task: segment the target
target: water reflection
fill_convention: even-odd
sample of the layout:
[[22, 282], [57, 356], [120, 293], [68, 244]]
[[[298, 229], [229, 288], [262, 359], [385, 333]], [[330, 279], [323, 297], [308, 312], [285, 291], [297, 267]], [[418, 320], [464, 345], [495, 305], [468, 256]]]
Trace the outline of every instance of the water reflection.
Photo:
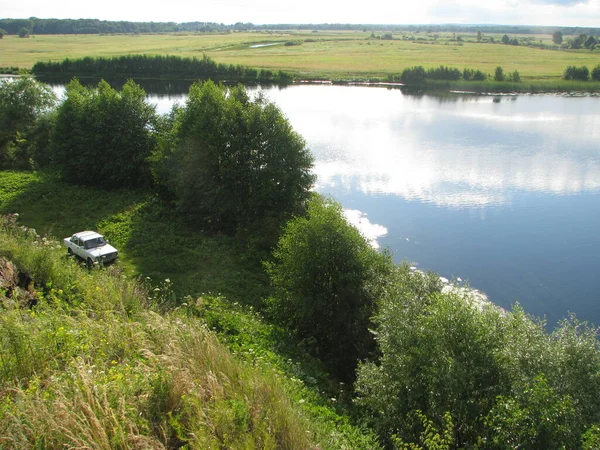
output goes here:
[[[282, 107], [296, 128], [307, 139], [315, 156], [319, 190], [334, 188], [379, 195], [392, 195], [448, 207], [480, 207], [508, 205], [517, 191], [548, 193], [558, 195], [600, 190], [600, 162], [597, 143], [600, 136], [600, 114], [596, 113], [600, 99], [576, 99], [579, 105], [569, 104], [574, 99], [557, 97], [521, 96], [517, 99], [498, 103], [488, 96], [469, 96], [469, 102], [439, 103], [438, 99], [430, 96], [408, 97], [401, 92], [360, 88], [308, 86], [301, 89], [290, 88], [284, 91], [268, 91], [268, 96]], [[594, 108], [585, 108], [588, 101]]]
[[363, 235], [368, 240], [372, 247], [378, 249], [380, 246], [378, 239], [387, 235], [388, 231], [387, 228], [382, 225], [371, 223], [366, 213], [352, 209], [344, 209], [344, 215], [348, 222], [355, 226]]

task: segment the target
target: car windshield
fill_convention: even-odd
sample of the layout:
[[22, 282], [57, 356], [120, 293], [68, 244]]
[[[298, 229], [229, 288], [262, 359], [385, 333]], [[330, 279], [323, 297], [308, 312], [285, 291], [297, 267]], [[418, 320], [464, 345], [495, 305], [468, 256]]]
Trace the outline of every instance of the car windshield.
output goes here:
[[98, 237], [89, 240], [84, 243], [84, 248], [86, 249], [90, 249], [99, 247], [105, 245], [106, 243], [105, 239], [102, 237]]

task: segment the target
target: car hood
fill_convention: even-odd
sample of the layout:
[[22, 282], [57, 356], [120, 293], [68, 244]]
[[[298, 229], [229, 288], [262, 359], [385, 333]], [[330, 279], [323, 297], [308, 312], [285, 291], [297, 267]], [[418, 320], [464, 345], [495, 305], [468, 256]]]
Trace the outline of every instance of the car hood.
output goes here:
[[116, 253], [117, 251], [114, 247], [109, 244], [108, 244], [103, 245], [103, 246], [88, 250], [89, 253], [94, 257], [99, 257], [113, 253]]

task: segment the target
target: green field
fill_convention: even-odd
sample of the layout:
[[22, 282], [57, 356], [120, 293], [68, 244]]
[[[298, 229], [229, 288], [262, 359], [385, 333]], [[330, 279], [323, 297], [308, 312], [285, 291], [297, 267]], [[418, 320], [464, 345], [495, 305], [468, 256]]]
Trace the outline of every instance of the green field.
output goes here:
[[[466, 67], [492, 74], [497, 66], [502, 66], [506, 74], [518, 69], [524, 81], [559, 81], [566, 66], [570, 65], [594, 67], [600, 63], [600, 50], [548, 50], [522, 45], [516, 46], [499, 44], [502, 35], [484, 35], [484, 42], [492, 36], [497, 43], [477, 42], [476, 34], [428, 33], [393, 33], [393, 40], [374, 39], [369, 32], [350, 31], [344, 32], [254, 32], [219, 34], [107, 35], [38, 35], [23, 39], [10, 35], [0, 41], [2, 56], [0, 67], [15, 66], [29, 70], [36, 61], [59, 61], [65, 58], [120, 56], [130, 54], [167, 54], [188, 57], [201, 57], [204, 53], [219, 63], [238, 64], [259, 68], [288, 70], [302, 77], [338, 79], [385, 77], [391, 74], [398, 74], [405, 68], [420, 64], [426, 68], [444, 65], [461, 69]], [[524, 35], [519, 37], [540, 44], [552, 44], [551, 35]], [[252, 44], [278, 43], [272, 46], [249, 48]], [[290, 41], [300, 41], [300, 45], [283, 45]]]

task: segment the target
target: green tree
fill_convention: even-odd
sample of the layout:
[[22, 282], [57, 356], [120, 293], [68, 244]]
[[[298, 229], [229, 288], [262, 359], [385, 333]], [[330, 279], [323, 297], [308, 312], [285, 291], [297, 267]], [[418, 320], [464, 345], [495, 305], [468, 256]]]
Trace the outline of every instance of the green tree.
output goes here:
[[563, 79], [567, 80], [571, 80], [586, 81], [589, 79], [589, 69], [585, 66], [578, 67], [574, 66], [568, 66], [563, 73]]
[[273, 261], [264, 264], [276, 292], [275, 297], [269, 301], [269, 309], [276, 321], [289, 330], [306, 345], [312, 354], [322, 359], [337, 378], [344, 381], [352, 380], [358, 360], [366, 357], [373, 346], [373, 339], [369, 331], [370, 321], [376, 303], [392, 269], [391, 257], [386, 253], [380, 253], [373, 248], [354, 226], [349, 224], [343, 216], [341, 205], [316, 195], [309, 203], [307, 217], [297, 217], [288, 222], [273, 254]]
[[302, 137], [293, 130], [289, 122], [275, 105], [261, 97], [251, 100], [242, 85], [228, 89], [209, 82], [194, 84], [190, 89], [187, 104], [174, 115], [174, 130], [169, 141], [154, 157], [158, 179], [175, 197], [179, 210], [196, 223], [232, 234], [241, 230], [264, 228], [261, 232], [267, 236], [278, 235], [281, 225], [294, 214], [302, 213], [315, 177], [311, 172], [313, 160]]
[[496, 67], [494, 75], [494, 81], [495, 81], [499, 82], [504, 81], [504, 77], [503, 68], [499, 66], [497, 67]]
[[74, 183], [112, 187], [149, 185], [150, 175], [147, 161], [156, 143], [153, 128], [156, 118], [155, 107], [146, 103], [144, 90], [132, 81], [128, 81], [119, 93], [104, 81], [99, 82], [97, 88], [87, 88], [81, 85], [79, 81], [74, 80], [66, 86], [65, 99], [58, 109], [55, 127], [52, 134], [52, 152], [53, 160], [61, 170], [64, 178]]
[[598, 40], [593, 36], [589, 36], [586, 40], [584, 44], [584, 47], [592, 50], [595, 48], [598, 43]]
[[22, 28], [21, 28], [18, 34], [19, 38], [26, 38], [30, 36], [30, 29], [24, 27]]
[[577, 432], [575, 412], [572, 399], [567, 395], [560, 395], [548, 383], [544, 375], [539, 375], [519, 389], [515, 396], [506, 397], [498, 396], [496, 403], [484, 421], [491, 432], [488, 442], [495, 448], [523, 448], [557, 450], [568, 448], [573, 448], [580, 438]]
[[480, 42], [482, 41], [483, 35], [481, 31], [479, 29], [477, 32], [477, 41]]
[[509, 39], [508, 35], [504, 34], [502, 38], [502, 43], [505, 44], [509, 44], [510, 42], [510, 37]]
[[557, 45], [561, 45], [563, 41], [563, 34], [562, 32], [557, 30], [553, 33], [552, 38], [553, 42]]
[[4, 29], [0, 28], [0, 39], [1, 39], [6, 35], [8, 34]]
[[593, 68], [591, 72], [591, 76], [592, 80], [596, 81], [600, 81], [600, 65], [597, 65], [597, 66]]
[[56, 103], [56, 97], [50, 87], [37, 81], [31, 77], [20, 77], [16, 79], [0, 82], [0, 168], [29, 168], [34, 149], [32, 136], [40, 118], [51, 112]]
[[357, 402], [363, 408], [371, 424], [388, 440], [394, 434], [406, 442], [419, 442], [421, 433], [421, 421], [413, 416], [418, 410], [433, 422], [437, 428], [443, 429], [447, 412], [451, 411], [457, 448], [463, 448], [475, 443], [485, 430], [482, 420], [494, 403], [497, 396], [505, 392], [501, 361], [497, 355], [502, 342], [498, 338], [500, 313], [492, 308], [480, 312], [467, 296], [457, 293], [440, 294], [439, 277], [412, 272], [406, 267], [400, 267], [395, 285], [380, 303], [375, 319], [377, 340], [381, 356], [378, 361], [364, 363], [359, 367], [356, 387], [359, 395]]

